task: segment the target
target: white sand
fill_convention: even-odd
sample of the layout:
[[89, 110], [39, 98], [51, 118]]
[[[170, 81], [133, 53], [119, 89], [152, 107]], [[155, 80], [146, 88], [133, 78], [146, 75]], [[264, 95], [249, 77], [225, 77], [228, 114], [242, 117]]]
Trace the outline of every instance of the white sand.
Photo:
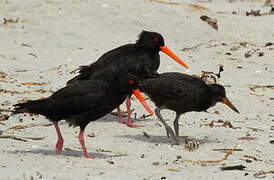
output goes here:
[[[246, 11], [259, 9], [263, 12], [268, 12], [270, 7], [263, 6], [264, 0], [251, 0], [230, 2], [223, 0], [214, 0], [210, 3], [192, 0], [178, 1], [179, 5], [163, 4], [146, 0], [111, 0], [94, 1], [82, 0], [45, 0], [41, 1], [31, 0], [0, 0], [0, 19], [6, 18], [19, 19], [19, 23], [0, 24], [0, 71], [7, 73], [7, 77], [0, 80], [1, 89], [22, 92], [13, 94], [0, 92], [2, 108], [7, 109], [23, 98], [34, 99], [49, 96], [50, 92], [42, 93], [35, 90], [55, 91], [63, 87], [66, 81], [77, 74], [68, 73], [79, 66], [93, 62], [105, 52], [113, 48], [134, 41], [142, 30], [156, 31], [164, 35], [167, 45], [190, 65], [191, 69], [187, 72], [162, 53], [160, 72], [175, 71], [192, 74], [200, 74], [201, 70], [218, 71], [218, 64], [223, 64], [225, 70], [220, 81], [222, 85], [231, 85], [226, 88], [228, 96], [242, 114], [237, 114], [222, 104], [218, 104], [207, 113], [188, 113], [182, 116], [180, 122], [180, 133], [201, 142], [198, 151], [188, 152], [183, 145], [170, 147], [171, 142], [166, 136], [165, 131], [155, 116], [134, 122], [144, 127], [135, 130], [119, 124], [116, 117], [109, 115], [95, 122], [91, 122], [86, 130], [86, 134], [95, 133], [95, 138], [86, 137], [86, 143], [90, 152], [98, 158], [94, 160], [84, 159], [76, 136], [79, 128], [71, 128], [62, 122], [61, 127], [65, 140], [64, 147], [72, 150], [66, 150], [62, 156], [55, 155], [53, 148], [56, 140], [55, 129], [51, 126], [40, 126], [2, 133], [24, 137], [47, 137], [43, 140], [29, 140], [25, 142], [9, 139], [0, 139], [0, 179], [6, 180], [23, 179], [58, 179], [62, 180], [83, 179], [160, 179], [164, 176], [168, 179], [252, 179], [254, 173], [260, 170], [268, 171], [274, 168], [274, 145], [268, 142], [274, 139], [271, 128], [274, 124], [274, 100], [273, 89], [268, 88], [251, 90], [249, 85], [274, 85], [274, 46], [264, 47], [265, 42], [274, 42], [274, 15], [269, 15], [257, 17], [244, 15]], [[2, 121], [5, 125], [0, 125], [2, 131], [16, 125], [26, 125], [32, 123], [49, 123], [43, 116], [16, 115], [7, 121]], [[225, 153], [212, 150], [218, 148], [232, 148], [236, 146], [244, 151], [236, 151], [221, 163], [201, 165], [190, 161], [223, 159]], [[218, 127], [199, 126], [220, 119], [230, 121], [237, 129]], [[218, 20], [219, 30], [214, 30], [206, 23], [200, 20], [200, 15], [207, 15]], [[248, 171], [222, 171], [218, 168], [224, 165], [245, 165]], [[133, 106], [138, 117], [145, 113], [139, 103], [134, 102]], [[22, 82], [44, 82], [48, 84], [37, 86], [22, 86]], [[260, 160], [246, 163], [244, 155], [254, 156]], [[244, 58], [244, 52], [257, 50], [250, 58]], [[249, 135], [257, 139], [250, 141], [237, 139]], [[164, 115], [172, 120], [175, 114], [166, 110]], [[179, 154], [185, 162], [173, 163]], [[274, 174], [268, 174], [264, 179], [272, 179]], [[149, 139], [143, 136], [143, 130], [150, 135]], [[95, 152], [100, 148], [111, 152]], [[206, 8], [195, 8], [192, 4], [200, 5]], [[264, 52], [264, 56], [258, 58], [258, 52]], [[241, 42], [247, 42], [246, 47], [240, 45]], [[249, 128], [258, 128], [262, 131], [255, 131]], [[190, 49], [181, 52], [182, 47]], [[232, 55], [225, 55], [229, 51]], [[219, 115], [213, 112], [220, 111]], [[232, 14], [233, 10], [238, 14]]]

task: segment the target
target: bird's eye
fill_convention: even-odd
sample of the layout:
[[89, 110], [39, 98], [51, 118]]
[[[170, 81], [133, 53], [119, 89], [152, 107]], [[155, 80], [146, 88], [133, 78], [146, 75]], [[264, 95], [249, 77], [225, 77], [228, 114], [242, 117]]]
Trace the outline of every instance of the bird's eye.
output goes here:
[[155, 42], [159, 42], [160, 41], [159, 38], [155, 37], [157, 38], [153, 38], [154, 43]]
[[132, 84], [131, 85], [135, 83], [133, 80], [128, 80], [128, 84]]

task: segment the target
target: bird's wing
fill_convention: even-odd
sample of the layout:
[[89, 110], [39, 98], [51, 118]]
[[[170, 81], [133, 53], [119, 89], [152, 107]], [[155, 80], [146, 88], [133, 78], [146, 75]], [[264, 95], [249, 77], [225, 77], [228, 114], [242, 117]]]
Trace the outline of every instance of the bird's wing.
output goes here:
[[173, 85], [169, 82], [165, 82], [165, 83], [161, 81], [160, 82], [158, 78], [154, 78], [150, 79], [147, 79], [141, 82], [140, 83], [140, 90], [149, 96], [153, 99], [159, 97], [164, 97], [164, 99], [168, 100], [172, 100], [177, 98], [173, 95], [175, 94], [179, 94], [181, 92], [177, 92], [181, 89], [175, 88], [178, 86], [170, 86]]
[[140, 90], [148, 94], [153, 94], [161, 97], [161, 96], [165, 97], [166, 100], [175, 100], [179, 98], [187, 98], [185, 97], [191, 98], [192, 96], [199, 97], [201, 96], [201, 91], [193, 91], [193, 89], [202, 89], [206, 87], [204, 82], [197, 78], [194, 78], [188, 75], [183, 74], [179, 73], [164, 73], [159, 76], [159, 77], [151, 79], [148, 79], [143, 81], [140, 86]]
[[115, 63], [118, 63], [120, 57], [120, 53], [122, 49], [128, 49], [126, 48], [132, 46], [132, 44], [127, 44], [111, 50], [102, 55], [98, 60], [93, 63], [92, 63], [89, 65], [84, 66], [80, 66], [78, 69], [79, 71], [79, 75], [74, 78], [74, 80], [85, 80], [90, 78], [93, 74], [95, 72], [106, 67]]
[[71, 114], [75, 114], [80, 113], [86, 110], [96, 106], [100, 106], [101, 103], [103, 103], [102, 100], [106, 95], [106, 89], [99, 87], [103, 85], [101, 85], [95, 82], [89, 82], [95, 84], [90, 84], [85, 82], [85, 83], [78, 84], [71, 86], [67, 86], [54, 93], [54, 94], [47, 99], [47, 109], [55, 109], [51, 107], [56, 107], [57, 111], [60, 112], [60, 108], [62, 112], [71, 112]]
[[142, 48], [138, 46], [130, 46], [121, 50], [120, 59], [121, 63], [119, 68], [121, 69], [125, 69], [129, 72], [135, 75], [141, 79], [144, 79], [156, 77], [158, 75], [157, 71], [158, 67], [157, 68], [153, 66], [157, 62], [153, 62], [153, 57]]
[[71, 79], [67, 82], [67, 86], [69, 84], [73, 84], [80, 81], [91, 79], [91, 77], [93, 78], [97, 78], [101, 76], [103, 75], [101, 74], [113, 74], [113, 72], [118, 71], [120, 70], [119, 66], [123, 64], [121, 62], [120, 64], [121, 58], [121, 50], [123, 49], [127, 49], [128, 46], [132, 46], [130, 45], [125, 45], [112, 50], [111, 50], [104, 54], [95, 62], [89, 65], [83, 66], [81, 66], [77, 69], [79, 69], [79, 75]]

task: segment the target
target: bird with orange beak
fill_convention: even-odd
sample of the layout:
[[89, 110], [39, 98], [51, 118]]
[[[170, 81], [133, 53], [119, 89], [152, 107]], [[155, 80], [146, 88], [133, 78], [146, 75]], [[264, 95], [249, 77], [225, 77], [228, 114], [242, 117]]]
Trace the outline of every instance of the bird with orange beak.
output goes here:
[[44, 99], [34, 100], [14, 105], [15, 107], [13, 114], [26, 113], [31, 113], [43, 115], [48, 119], [53, 122], [57, 135], [58, 139], [55, 146], [55, 150], [57, 154], [62, 154], [63, 145], [64, 141], [58, 122], [63, 119], [67, 121], [71, 125], [80, 127], [79, 136], [78, 136], [81, 147], [82, 148], [84, 157], [89, 158], [95, 158], [89, 154], [86, 147], [84, 139], [84, 131], [87, 125], [91, 122], [99, 119], [109, 113], [122, 103], [129, 94], [134, 94], [139, 101], [143, 104], [148, 113], [152, 114], [153, 112], [145, 102], [138, 89], [139, 80], [133, 75], [126, 73], [119, 73], [112, 77], [105, 77], [101, 79], [89, 80], [68, 86], [61, 89]]
[[[172, 52], [165, 44], [163, 36], [159, 33], [155, 32], [142, 31], [136, 43], [132, 44], [127, 44], [114, 49], [109, 51], [104, 54], [95, 62], [89, 65], [85, 66], [81, 66], [79, 69], [79, 75], [68, 81], [67, 84], [72, 84], [91, 79], [99, 78], [105, 73], [104, 68], [111, 68], [113, 72], [108, 72], [108, 76], [112, 76], [121, 71], [126, 71], [136, 76], [141, 80], [149, 78], [157, 77], [158, 75], [157, 71], [160, 65], [160, 57], [159, 52], [163, 52], [180, 65], [188, 69], [188, 65]], [[130, 127], [139, 127], [134, 125], [132, 121], [130, 107], [131, 109], [131, 101], [129, 96], [126, 100], [127, 111], [128, 115], [128, 119], [126, 123]], [[119, 122], [123, 122], [121, 114], [119, 116]], [[120, 114], [120, 109], [121, 108], [117, 107], [118, 114]]]
[[[237, 109], [230, 101], [227, 97], [225, 89], [222, 85], [216, 84], [206, 84], [202, 79], [184, 74], [175, 72], [170, 72], [161, 74], [156, 78], [146, 79], [140, 82], [139, 86], [140, 90], [146, 94], [153, 101], [156, 106], [155, 113], [158, 118], [163, 124], [166, 130], [167, 136], [173, 138], [176, 144], [179, 144], [179, 123], [178, 121], [181, 115], [187, 112], [196, 111], [205, 111], [219, 102], [224, 104], [231, 108], [235, 112], [240, 113]], [[174, 122], [173, 122], [175, 133], [173, 131], [171, 127], [166, 123], [161, 114], [161, 110], [166, 109], [172, 110], [176, 112], [176, 116]]]

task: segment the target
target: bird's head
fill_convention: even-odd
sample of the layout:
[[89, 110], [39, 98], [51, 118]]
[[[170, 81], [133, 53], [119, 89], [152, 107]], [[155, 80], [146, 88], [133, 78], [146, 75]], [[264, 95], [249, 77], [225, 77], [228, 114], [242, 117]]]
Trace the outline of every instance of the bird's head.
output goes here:
[[153, 49], [159, 51], [160, 51], [160, 47], [165, 45], [164, 39], [162, 35], [158, 33], [154, 32], [144, 31], [143, 30], [139, 36], [139, 40], [138, 38], [137, 43], [139, 43], [146, 47], [146, 48]]
[[145, 101], [145, 100], [142, 96], [140, 90], [138, 89], [139, 87], [139, 79], [135, 76], [129, 73], [119, 73], [117, 77], [117, 78], [119, 89], [120, 92], [127, 93], [127, 95], [129, 95], [133, 94], [141, 103], [144, 107], [148, 113], [152, 115], [153, 113], [153, 112], [149, 106]]
[[189, 68], [187, 64], [185, 63], [169, 49], [165, 44], [163, 36], [161, 34], [154, 32], [144, 31], [143, 30], [139, 36], [139, 39], [137, 40], [137, 44], [139, 44], [146, 48], [157, 51], [161, 51], [163, 52], [173, 59], [178, 63], [187, 69]]
[[135, 76], [129, 73], [119, 73], [116, 78], [118, 83], [119, 89], [119, 91], [130, 94], [132, 93], [132, 90], [138, 89], [139, 85], [139, 79]]
[[214, 106], [217, 102], [220, 102], [228, 106], [233, 110], [238, 113], [240, 112], [237, 109], [230, 101], [226, 96], [226, 92], [224, 87], [222, 85], [217, 84], [213, 84], [209, 85], [209, 87], [211, 89], [212, 95], [212, 102]]

